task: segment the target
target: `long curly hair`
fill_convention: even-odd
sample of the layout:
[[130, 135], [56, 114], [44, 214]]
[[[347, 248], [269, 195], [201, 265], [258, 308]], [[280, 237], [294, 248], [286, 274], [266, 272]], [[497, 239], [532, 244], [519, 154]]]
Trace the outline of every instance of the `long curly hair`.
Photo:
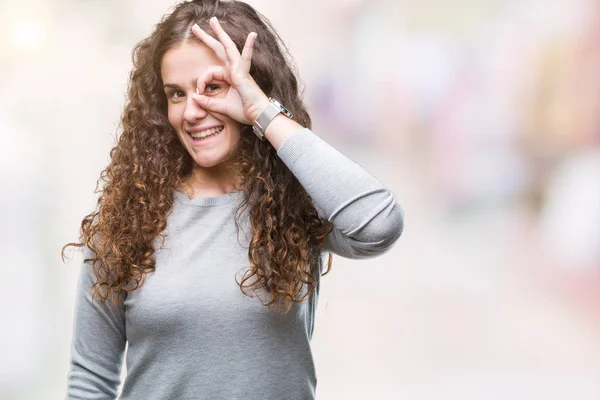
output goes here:
[[[195, 22], [211, 35], [208, 18], [216, 16], [241, 52], [248, 33], [254, 31], [259, 35], [254, 47], [250, 74], [265, 93], [280, 100], [294, 115], [294, 120], [310, 129], [311, 120], [302, 101], [299, 86], [288, 49], [267, 19], [246, 3], [235, 1], [203, 0], [180, 3], [162, 19], [152, 34], [133, 47], [133, 65], [128, 86], [128, 96], [121, 118], [120, 133], [116, 146], [111, 150], [109, 165], [101, 172], [95, 191], [100, 194], [95, 210], [82, 219], [79, 242], [66, 244], [62, 249], [62, 258], [68, 246], [90, 248], [92, 256], [83, 261], [91, 263], [95, 279], [91, 294], [103, 302], [108, 299], [115, 304], [122, 303], [127, 292], [135, 290], [143, 285], [145, 275], [156, 270], [154, 241], [158, 238], [164, 243], [168, 215], [172, 212], [175, 189], [184, 187], [194, 162], [179, 140], [167, 117], [167, 100], [163, 91], [160, 67], [165, 52], [185, 40], [197, 40], [190, 35], [191, 27]], [[323, 239], [333, 229], [332, 223], [319, 217], [312, 199], [283, 162], [279, 159], [273, 146], [267, 141], [262, 141], [253, 134], [251, 126], [242, 125], [239, 147], [230, 161], [240, 174], [237, 188], [245, 194], [235, 213], [235, 223], [239, 233], [239, 218], [247, 209], [252, 233], [248, 251], [249, 267], [237, 283], [244, 294], [252, 298], [257, 289], [267, 294], [262, 304], [287, 313], [295, 303], [303, 302], [318, 286]], [[331, 270], [332, 257], [330, 253], [324, 275]]]

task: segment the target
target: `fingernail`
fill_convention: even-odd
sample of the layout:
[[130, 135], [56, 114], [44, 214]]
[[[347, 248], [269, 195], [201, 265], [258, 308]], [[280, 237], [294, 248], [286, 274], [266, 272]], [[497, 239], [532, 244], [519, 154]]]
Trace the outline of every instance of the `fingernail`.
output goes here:
[[200, 29], [199, 24], [198, 26], [195, 22], [192, 27], [193, 30], [193, 28]]
[[196, 94], [200, 95], [198, 94], [200, 94], [199, 89], [200, 88], [196, 87]]

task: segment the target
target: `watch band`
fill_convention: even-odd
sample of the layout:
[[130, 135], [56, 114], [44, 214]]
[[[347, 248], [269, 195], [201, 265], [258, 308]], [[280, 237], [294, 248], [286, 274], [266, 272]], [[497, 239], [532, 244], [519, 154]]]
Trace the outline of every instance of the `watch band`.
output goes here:
[[264, 133], [267, 127], [270, 123], [279, 113], [283, 113], [285, 115], [289, 118], [293, 118], [293, 114], [288, 110], [283, 105], [273, 98], [269, 98], [269, 105], [265, 109], [253, 123], [253, 132], [262, 140], [266, 139]]

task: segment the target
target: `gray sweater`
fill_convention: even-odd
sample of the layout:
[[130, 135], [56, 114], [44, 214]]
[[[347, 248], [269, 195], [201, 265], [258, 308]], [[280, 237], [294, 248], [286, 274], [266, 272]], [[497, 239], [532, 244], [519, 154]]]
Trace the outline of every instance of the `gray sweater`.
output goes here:
[[[248, 264], [249, 222], [242, 217], [238, 236], [234, 222], [234, 210], [244, 194], [236, 191], [224, 195], [191, 199], [176, 190], [173, 211], [169, 216], [164, 249], [156, 253], [156, 272], [147, 275], [142, 287], [128, 294], [124, 304], [92, 302], [90, 291], [94, 276], [88, 263], [82, 263], [78, 283], [66, 399], [116, 399], [127, 342], [126, 363], [127, 373], [120, 399], [159, 400], [191, 399], [298, 400], [314, 399], [317, 381], [310, 345], [318, 296], [318, 291], [286, 314], [266, 309], [258, 299], [245, 296], [235, 281]], [[368, 172], [307, 129], [300, 129], [284, 142], [277, 153], [311, 196], [320, 214], [334, 223], [334, 230], [328, 235], [318, 268], [321, 273], [328, 252], [355, 259], [380, 255], [390, 248], [401, 234], [403, 227], [403, 213], [393, 194]], [[86, 249], [83, 256], [90, 257], [90, 251]]]

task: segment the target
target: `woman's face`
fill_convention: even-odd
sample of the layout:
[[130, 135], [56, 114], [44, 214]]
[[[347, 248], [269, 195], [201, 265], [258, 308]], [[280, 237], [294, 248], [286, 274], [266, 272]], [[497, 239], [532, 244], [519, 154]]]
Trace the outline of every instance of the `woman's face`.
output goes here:
[[[228, 116], [203, 109], [192, 99], [191, 94], [196, 93], [197, 81], [210, 67], [223, 65], [210, 48], [203, 44], [187, 40], [170, 49], [164, 54], [161, 65], [161, 75], [168, 104], [168, 120], [175, 130], [181, 142], [198, 166], [207, 168], [215, 166], [229, 159], [237, 147], [240, 139], [240, 124]], [[209, 96], [224, 97], [229, 89], [229, 84], [224, 81], [213, 80], [206, 83], [206, 87], [203, 94]]]

